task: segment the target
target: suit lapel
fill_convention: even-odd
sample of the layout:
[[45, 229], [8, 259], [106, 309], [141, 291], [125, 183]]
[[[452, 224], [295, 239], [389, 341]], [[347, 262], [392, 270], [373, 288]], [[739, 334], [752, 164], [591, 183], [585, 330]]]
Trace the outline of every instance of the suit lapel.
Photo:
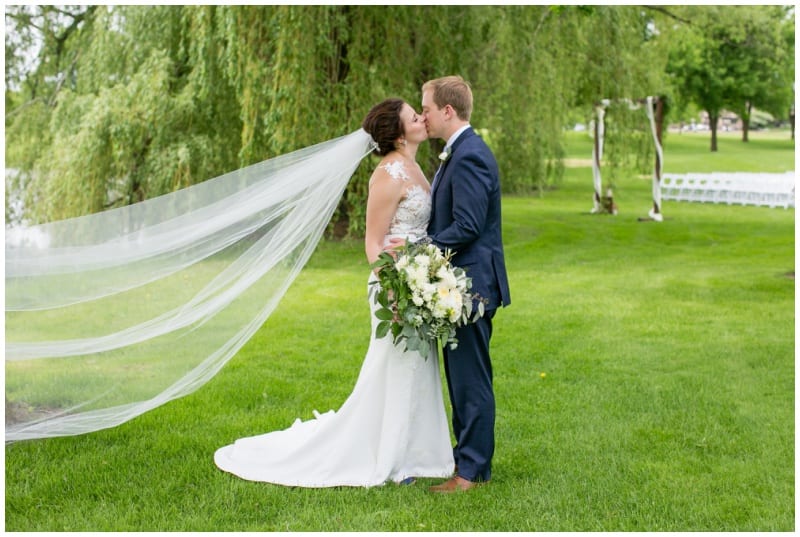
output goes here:
[[453, 160], [455, 153], [458, 147], [463, 141], [474, 133], [473, 129], [470, 127], [460, 134], [451, 147], [451, 154], [449, 158], [439, 166], [433, 180], [431, 191], [431, 196], [434, 196], [437, 190], [439, 185], [442, 181], [447, 165]]
[[450, 160], [443, 162], [436, 171], [432, 185], [431, 191], [431, 195], [433, 196], [439, 185], [442, 179], [443, 174], [446, 167], [449, 161]]

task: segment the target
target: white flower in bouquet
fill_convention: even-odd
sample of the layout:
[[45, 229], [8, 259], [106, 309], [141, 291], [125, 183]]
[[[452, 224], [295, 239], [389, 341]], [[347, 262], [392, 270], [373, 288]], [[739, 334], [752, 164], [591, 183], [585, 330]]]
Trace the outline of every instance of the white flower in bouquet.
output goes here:
[[[413, 265], [405, 269], [409, 277], [410, 281], [413, 285], [413, 289], [420, 290], [428, 283], [428, 265], [419, 264]], [[427, 261], [427, 258], [422, 258], [426, 261]], [[415, 258], [415, 263], [418, 261]]]
[[427, 270], [430, 264], [431, 260], [430, 256], [426, 254], [419, 254], [414, 257], [414, 264], [418, 267]]
[[421, 294], [424, 302], [430, 304], [433, 299], [433, 295], [437, 292], [437, 287], [435, 284], [427, 283], [421, 288]]
[[439, 269], [436, 274], [437, 278], [439, 278], [440, 283], [448, 288], [457, 288], [457, 280], [455, 275], [452, 270], [449, 270], [448, 267], [443, 265]]

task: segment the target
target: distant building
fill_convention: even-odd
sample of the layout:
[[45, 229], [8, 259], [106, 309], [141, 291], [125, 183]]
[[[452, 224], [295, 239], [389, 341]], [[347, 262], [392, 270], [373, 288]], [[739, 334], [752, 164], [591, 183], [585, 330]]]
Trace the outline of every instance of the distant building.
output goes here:
[[[717, 126], [719, 131], [735, 131], [742, 130], [743, 124], [739, 116], [732, 112], [724, 110], [720, 112], [718, 124]], [[707, 128], [702, 130], [710, 129], [709, 114], [705, 111], [701, 111], [699, 115], [702, 126], [703, 124]]]

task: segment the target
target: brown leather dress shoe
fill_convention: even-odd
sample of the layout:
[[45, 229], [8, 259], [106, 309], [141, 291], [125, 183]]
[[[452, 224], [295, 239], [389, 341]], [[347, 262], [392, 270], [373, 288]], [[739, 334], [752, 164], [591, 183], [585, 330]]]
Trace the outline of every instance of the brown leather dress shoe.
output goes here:
[[459, 476], [456, 476], [439, 485], [431, 486], [429, 490], [435, 493], [453, 493], [470, 490], [479, 486], [483, 483], [469, 481]]

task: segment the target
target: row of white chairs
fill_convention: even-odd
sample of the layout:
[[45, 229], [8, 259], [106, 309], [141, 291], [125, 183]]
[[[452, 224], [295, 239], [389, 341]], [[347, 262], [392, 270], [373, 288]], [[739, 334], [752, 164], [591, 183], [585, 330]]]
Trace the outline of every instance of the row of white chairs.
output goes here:
[[664, 174], [660, 183], [662, 200], [689, 201], [763, 206], [788, 208], [795, 206], [794, 171], [783, 173], [764, 173], [726, 172], [671, 174]]

